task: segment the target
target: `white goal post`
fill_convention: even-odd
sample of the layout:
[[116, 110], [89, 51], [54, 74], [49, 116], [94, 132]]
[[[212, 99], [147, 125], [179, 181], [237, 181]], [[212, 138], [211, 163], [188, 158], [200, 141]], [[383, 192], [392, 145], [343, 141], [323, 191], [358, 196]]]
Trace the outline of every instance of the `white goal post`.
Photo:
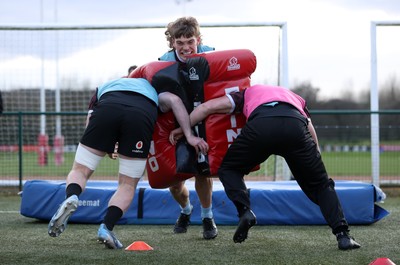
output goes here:
[[371, 54], [371, 64], [370, 62], [371, 69], [370, 76], [371, 74], [370, 93], [370, 100], [371, 120], [371, 148], [372, 180], [373, 184], [379, 187], [380, 181], [380, 161], [379, 154], [380, 156], [379, 144], [380, 146], [379, 135], [379, 102], [378, 79], [378, 73], [377, 69], [378, 65], [377, 58], [377, 37], [376, 35], [377, 27], [388, 26], [400, 26], [400, 21], [372, 21], [370, 27]]

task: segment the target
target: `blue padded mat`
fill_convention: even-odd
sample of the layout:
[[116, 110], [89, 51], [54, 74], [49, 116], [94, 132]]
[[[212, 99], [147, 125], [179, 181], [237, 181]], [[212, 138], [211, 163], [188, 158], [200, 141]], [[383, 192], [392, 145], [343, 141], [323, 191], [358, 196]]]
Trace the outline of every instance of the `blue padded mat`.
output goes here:
[[[246, 181], [247, 186], [250, 190], [251, 203], [259, 225], [313, 225], [326, 224], [317, 205], [313, 204], [304, 194], [295, 181], [266, 182], [254, 181]], [[152, 189], [146, 181], [140, 181], [134, 199], [129, 209], [121, 219], [118, 224], [174, 224], [180, 212], [180, 208], [170, 194], [168, 189]], [[346, 217], [350, 224], [370, 224], [378, 221], [390, 213], [375, 203], [385, 199], [385, 194], [378, 188], [371, 184], [367, 183], [348, 181], [336, 181], [336, 189]], [[52, 216], [65, 198], [65, 182], [45, 181], [27, 181], [24, 185], [20, 211], [23, 216], [44, 220], [50, 220]], [[106, 211], [108, 202], [117, 187], [117, 181], [89, 181], [85, 191], [81, 194], [77, 211], [72, 215], [69, 222], [82, 223], [100, 223]], [[238, 221], [237, 213], [235, 207], [227, 197], [220, 182], [215, 179], [213, 193], [213, 209], [215, 221], [219, 225], [236, 225]], [[194, 208], [191, 220], [193, 224], [201, 224], [199, 200], [194, 190], [194, 182], [189, 179], [186, 183], [190, 191], [190, 198]]]

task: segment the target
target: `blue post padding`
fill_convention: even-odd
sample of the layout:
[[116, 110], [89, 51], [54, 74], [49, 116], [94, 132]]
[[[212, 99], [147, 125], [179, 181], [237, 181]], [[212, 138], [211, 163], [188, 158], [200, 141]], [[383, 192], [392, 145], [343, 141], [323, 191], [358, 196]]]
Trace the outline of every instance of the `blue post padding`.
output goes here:
[[[256, 181], [247, 181], [246, 184], [250, 192], [251, 204], [259, 225], [313, 225], [326, 224], [318, 207], [307, 198], [295, 181], [268, 182]], [[174, 224], [180, 212], [180, 208], [171, 195], [168, 189], [152, 189], [146, 181], [140, 181], [134, 199], [129, 209], [120, 220], [118, 224]], [[369, 224], [379, 221], [390, 213], [375, 203], [385, 198], [384, 193], [378, 188], [368, 183], [349, 181], [336, 181], [335, 187], [347, 220], [349, 224]], [[24, 216], [49, 221], [65, 198], [65, 182], [35, 180], [26, 182], [23, 189], [20, 213]], [[117, 181], [89, 181], [85, 190], [79, 197], [79, 206], [77, 210], [71, 217], [69, 222], [82, 223], [101, 223], [107, 209], [109, 200], [117, 188]], [[215, 179], [213, 193], [213, 211], [215, 220], [218, 225], [236, 225], [238, 221], [237, 213], [233, 204], [227, 197], [220, 182]], [[194, 207], [191, 220], [193, 224], [201, 224], [200, 209], [200, 204], [195, 191], [193, 181], [187, 180], [186, 184], [190, 192], [190, 200]], [[139, 188], [144, 189], [141, 200], [139, 198]], [[142, 201], [142, 206], [138, 206], [138, 201]]]

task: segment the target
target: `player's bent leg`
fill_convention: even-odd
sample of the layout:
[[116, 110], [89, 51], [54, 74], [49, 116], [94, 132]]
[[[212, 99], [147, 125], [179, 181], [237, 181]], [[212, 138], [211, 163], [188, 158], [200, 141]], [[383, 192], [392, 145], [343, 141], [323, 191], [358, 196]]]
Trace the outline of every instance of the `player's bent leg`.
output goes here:
[[111, 198], [108, 204], [110, 206], [114, 205], [115, 206], [119, 207], [123, 212], [126, 212], [131, 204], [134, 197], [138, 182], [139, 182], [140, 178], [134, 178], [126, 176], [127, 175], [120, 174], [119, 178], [118, 187], [116, 191]]
[[181, 211], [179, 217], [178, 217], [173, 229], [173, 232], [178, 234], [182, 233], [186, 233], [189, 226], [191, 222], [190, 220], [193, 207], [190, 202], [189, 197], [189, 191], [185, 185], [185, 181], [182, 181], [173, 186], [172, 185], [169, 189], [173, 197], [178, 203], [181, 209]]
[[[146, 162], [146, 159], [134, 159], [120, 156], [119, 162], [120, 160], [119, 176], [118, 187], [116, 191], [111, 198], [109, 202], [109, 206], [115, 206], [122, 210], [124, 214], [129, 207], [134, 197], [137, 185], [143, 174]], [[106, 248], [113, 249], [119, 249], [123, 248], [123, 245], [118, 239], [112, 230], [108, 229], [104, 222], [102, 223], [98, 230], [98, 241], [103, 244], [104, 244]], [[119, 220], [115, 220], [110, 227], [114, 227], [115, 223]], [[115, 217], [111, 219], [119, 219]]]
[[[67, 178], [67, 184], [72, 183], [76, 183], [84, 188], [87, 180], [93, 172], [102, 158], [102, 157], [93, 152], [100, 152], [94, 149], [90, 150], [80, 144], [76, 152], [75, 159], [72, 170], [70, 172]], [[51, 219], [48, 226], [48, 234], [53, 237], [57, 237], [66, 229], [68, 220], [71, 216], [77, 209], [79, 200], [77, 195], [72, 195], [65, 200], [60, 206], [56, 212]]]
[[203, 238], [207, 240], [216, 238], [218, 234], [218, 230], [213, 217], [212, 206], [212, 197], [213, 179], [208, 177], [199, 176], [195, 178], [195, 188], [198, 195], [201, 206], [201, 213], [203, 232]]

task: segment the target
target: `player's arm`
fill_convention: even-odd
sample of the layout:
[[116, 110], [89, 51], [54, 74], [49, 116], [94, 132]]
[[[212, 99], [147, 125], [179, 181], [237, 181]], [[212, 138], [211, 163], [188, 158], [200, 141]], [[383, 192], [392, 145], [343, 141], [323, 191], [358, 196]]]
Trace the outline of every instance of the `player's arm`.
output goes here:
[[[206, 118], [208, 116], [212, 114], [228, 114], [233, 112], [234, 103], [229, 95], [225, 95], [218, 98], [212, 99], [205, 102], [196, 107], [190, 114], [190, 120], [191, 126], [195, 125]], [[173, 144], [175, 144], [177, 140], [181, 137], [182, 133], [182, 128], [178, 128], [170, 132], [169, 140]]]
[[191, 127], [189, 116], [185, 107], [181, 99], [177, 96], [169, 92], [164, 92], [159, 94], [158, 98], [159, 100], [159, 107], [162, 112], [166, 112], [172, 110], [174, 115], [180, 126], [189, 144], [204, 153], [208, 153], [208, 144], [201, 138], [194, 136]]
[[218, 98], [212, 99], [199, 105], [199, 106], [194, 109], [190, 115], [190, 121], [192, 126], [193, 126], [203, 120], [208, 116], [212, 114], [228, 114], [232, 112], [232, 106], [233, 108], [232, 102], [227, 94]]

